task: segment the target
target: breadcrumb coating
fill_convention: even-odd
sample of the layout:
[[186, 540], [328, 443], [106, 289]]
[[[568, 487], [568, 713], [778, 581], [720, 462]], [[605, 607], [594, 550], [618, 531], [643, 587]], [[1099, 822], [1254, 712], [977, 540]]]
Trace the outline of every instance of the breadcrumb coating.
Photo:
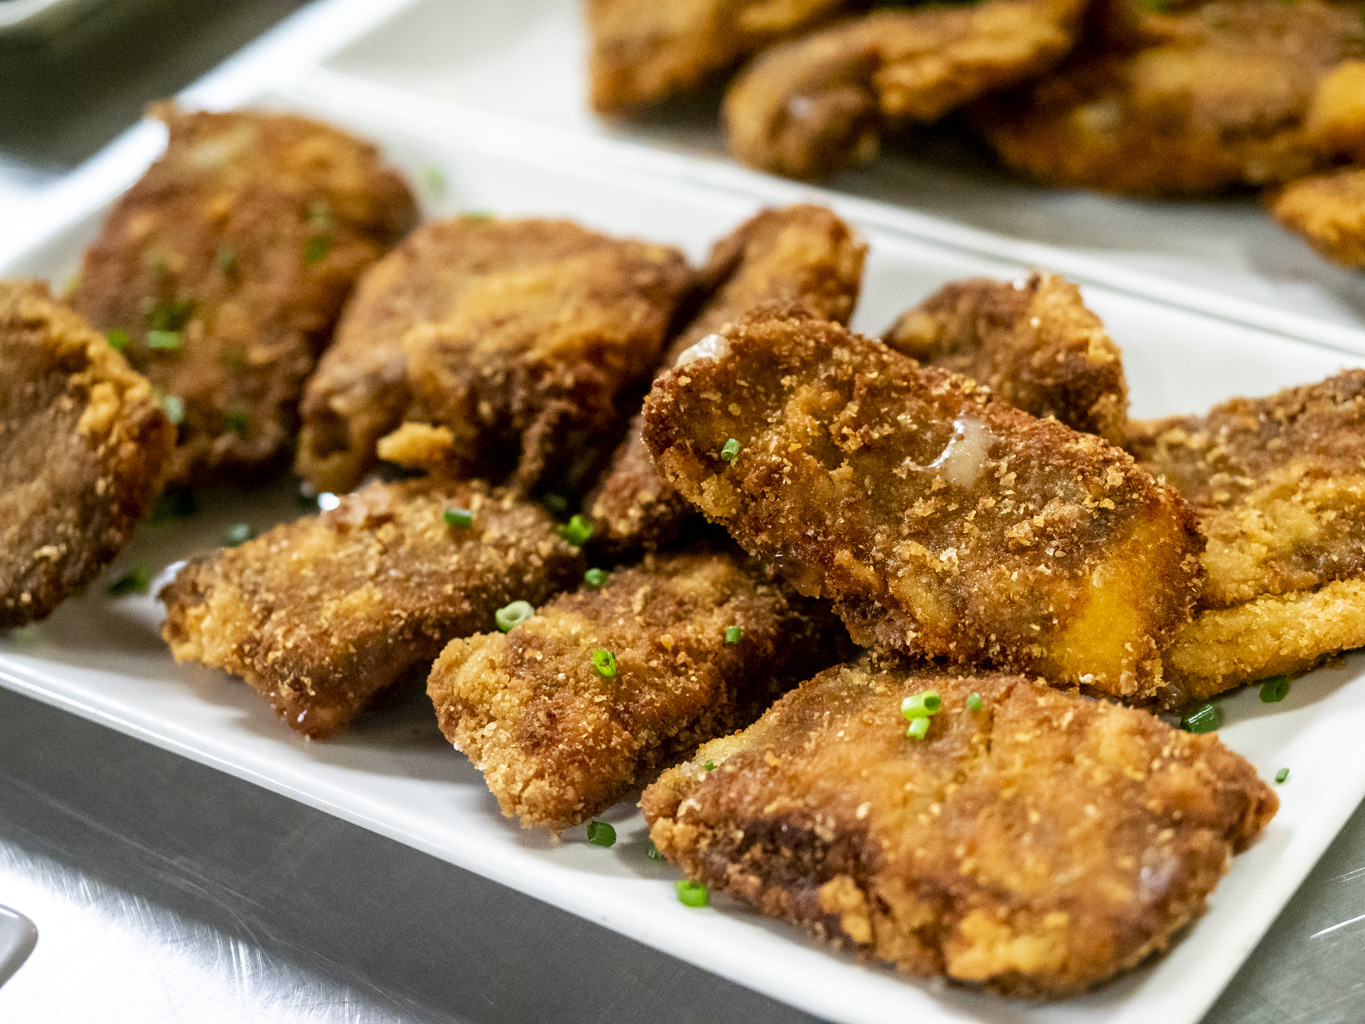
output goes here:
[[1016, 94], [985, 104], [978, 121], [1004, 163], [1048, 183], [1143, 195], [1193, 194], [1290, 181], [1325, 167], [1336, 157], [1365, 153], [1365, 93], [1358, 89], [1365, 56], [1365, 25], [1355, 0], [1305, 0], [1288, 4], [1272, 0], [1213, 0], [1157, 5], [1138, 0], [1101, 0], [1091, 34], [1057, 72]]
[[[802, 304], [813, 313], [841, 323], [849, 322], [859, 293], [866, 247], [837, 215], [823, 207], [799, 204], [785, 208], [763, 210], [715, 244], [700, 277], [705, 300], [696, 316], [674, 340], [664, 358], [663, 368], [669, 367], [687, 349], [764, 301], [788, 301]], [[641, 548], [654, 549], [675, 541], [696, 510], [659, 476], [642, 439], [643, 416], [637, 414], [588, 505], [596, 528], [594, 547], [615, 556]]]
[[174, 443], [174, 431], [154, 399], [150, 385], [76, 313], [52, 297], [46, 284], [35, 280], [0, 281], [0, 628], [16, 627], [45, 618], [66, 598], [91, 582], [129, 540], [135, 526], [155, 498]]
[[[789, 693], [746, 732], [709, 743], [646, 790], [641, 804], [656, 847], [688, 875], [833, 945], [885, 961], [910, 976], [939, 976], [1012, 995], [1057, 997], [1083, 992], [1161, 950], [1200, 913], [1233, 854], [1247, 847], [1277, 811], [1278, 800], [1249, 764], [1213, 737], [1177, 731], [1147, 713], [1057, 691], [1038, 681], [1000, 675], [954, 677], [930, 672], [878, 672], [854, 664], [828, 670]], [[901, 700], [930, 690], [944, 703], [921, 740], [907, 738]], [[981, 698], [979, 711], [967, 706], [971, 694]]]
[[915, 122], [929, 122], [993, 90], [1030, 78], [1052, 66], [1073, 47], [1088, 0], [988, 0], [974, 5], [946, 5], [875, 11], [765, 50], [735, 79], [725, 97], [723, 117], [730, 153], [750, 166], [803, 180], [819, 180], [877, 156], [881, 135]]
[[335, 342], [308, 383], [302, 406], [304, 423], [296, 468], [317, 489], [341, 492], [355, 486], [375, 463], [377, 441], [406, 420], [450, 427], [463, 458], [462, 475], [513, 476], [513, 485], [526, 490], [552, 476], [576, 485], [595, 464], [597, 449], [620, 428], [622, 398], [645, 383], [659, 359], [673, 312], [692, 286], [692, 274], [678, 249], [644, 242], [614, 239], [566, 221], [498, 219], [466, 216], [424, 225], [362, 279], [338, 329]]
[[653, 104], [693, 88], [771, 42], [826, 20], [855, 5], [854, 0], [672, 0], [666, 4], [651, 0], [587, 0], [586, 12], [591, 41], [589, 60], [589, 100], [598, 113], [611, 114]]
[[170, 129], [167, 151], [116, 205], [84, 259], [73, 303], [97, 330], [121, 332], [128, 361], [160, 391], [184, 403], [170, 478], [196, 484], [235, 479], [280, 461], [291, 450], [298, 425], [298, 399], [356, 278], [390, 248], [416, 220], [415, 202], [402, 177], [382, 164], [375, 147], [322, 124], [296, 116], [250, 112], [185, 112], [163, 103], [152, 110]]
[[832, 597], [855, 642], [884, 652], [1043, 674], [1062, 684], [1085, 684], [1118, 696], [1155, 693], [1161, 682], [1160, 648], [1189, 613], [1198, 587], [1200, 538], [1185, 502], [1108, 442], [1011, 408], [965, 377], [917, 363], [876, 341], [798, 312], [766, 310], [727, 330], [714, 358], [696, 358], [660, 377], [646, 403], [645, 439], [663, 476], [748, 551], [789, 579], [801, 593]]
[[[1365, 268], [1365, 168], [1347, 168], [1298, 180], [1266, 196], [1266, 206], [1277, 222], [1297, 234], [1326, 258], [1347, 268]], [[1365, 91], [1365, 81], [1360, 87]]]
[[[668, 556], [648, 556], [642, 565], [614, 573], [600, 590], [588, 586], [555, 599], [509, 633], [490, 633], [452, 641], [432, 670], [428, 686], [444, 735], [480, 769], [506, 816], [556, 832], [582, 822], [626, 796], [704, 741], [749, 724], [781, 693], [817, 665], [827, 665], [847, 656], [851, 647], [839, 621], [820, 603], [799, 598], [782, 585], [759, 581], [728, 553], [696, 551]], [[605, 678], [593, 665], [593, 651], [612, 652], [615, 674]], [[726, 631], [736, 626], [742, 633], [727, 643]]]
[[[555, 535], [553, 522], [539, 507], [478, 483], [452, 483], [425, 477], [397, 483], [373, 483], [343, 498], [336, 509], [278, 527], [247, 543], [191, 560], [158, 595], [168, 609], [163, 634], [178, 662], [197, 662], [237, 674], [270, 701], [291, 728], [311, 738], [326, 738], [343, 728], [372, 697], [391, 686], [410, 669], [430, 663], [451, 639], [491, 628], [496, 610], [514, 600], [542, 601], [577, 580], [585, 568], [581, 552]], [[451, 507], [471, 511], [474, 519], [469, 527], [447, 523], [444, 512]]]
[[1135, 426], [1130, 448], [1147, 468], [1173, 485], [1192, 503], [1208, 543], [1203, 558], [1206, 576], [1195, 621], [1181, 629], [1166, 656], [1170, 703], [1178, 704], [1274, 674], [1306, 670], [1329, 654], [1365, 643], [1365, 605], [1353, 607], [1365, 572], [1365, 370], [1350, 369], [1317, 384], [1292, 388], [1264, 398], [1236, 398], [1201, 416], [1176, 417]]
[[1124, 443], [1128, 412], [1128, 392], [1120, 352], [1097, 316], [1084, 305], [1078, 287], [1056, 274], [1036, 273], [1012, 283], [979, 278], [950, 283], [899, 319], [883, 338], [889, 346], [923, 363], [951, 369], [989, 387], [996, 396], [1035, 417], [1054, 418], [1076, 430], [1097, 435], [1119, 446]]

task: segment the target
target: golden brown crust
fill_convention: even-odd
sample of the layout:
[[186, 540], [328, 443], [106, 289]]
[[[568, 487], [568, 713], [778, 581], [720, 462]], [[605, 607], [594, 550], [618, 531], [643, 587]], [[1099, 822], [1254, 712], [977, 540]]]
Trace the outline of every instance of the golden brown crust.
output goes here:
[[171, 130], [167, 151], [118, 202], [85, 258], [74, 303], [98, 330], [127, 332], [127, 359], [161, 391], [184, 401], [171, 475], [174, 480], [197, 483], [238, 476], [279, 460], [291, 447], [298, 420], [298, 398], [355, 279], [407, 231], [416, 214], [413, 196], [398, 174], [383, 166], [375, 148], [330, 127], [295, 116], [246, 112], [189, 114], [166, 104], [155, 110]]
[[[480, 769], [506, 816], [519, 816], [524, 827], [539, 826], [558, 832], [600, 812], [709, 739], [749, 724], [784, 690], [813, 668], [845, 658], [850, 647], [841, 623], [817, 603], [800, 598], [781, 585], [759, 582], [729, 554], [698, 551], [665, 557], [649, 555], [643, 565], [613, 574], [600, 591], [587, 587], [557, 598], [508, 634], [490, 633], [451, 642], [435, 665], [427, 685], [444, 735]], [[593, 651], [608, 650], [615, 656], [615, 677], [605, 678], [592, 666]], [[726, 629], [742, 628], [738, 642], [726, 643]]]
[[51, 296], [45, 282], [21, 281], [0, 282], [0, 630], [45, 618], [68, 596], [88, 584], [122, 548], [156, 494], [174, 442], [174, 431], [155, 401], [147, 381], [129, 369], [125, 360], [77, 314]]
[[374, 463], [376, 442], [406, 419], [451, 427], [464, 461], [462, 472], [474, 475], [515, 473], [515, 485], [528, 489], [550, 473], [574, 481], [588, 470], [582, 457], [618, 426], [622, 393], [644, 382], [657, 362], [670, 318], [693, 282], [684, 258], [676, 249], [637, 241], [613, 239], [566, 221], [514, 220], [469, 216], [425, 224], [362, 279], [337, 331], [337, 337], [305, 389], [298, 471], [320, 490], [343, 491], [353, 487]]
[[752, 166], [802, 180], [819, 180], [876, 156], [882, 133], [913, 122], [929, 122], [988, 92], [1039, 74], [1065, 55], [1074, 44], [1088, 0], [986, 0], [981, 4], [932, 6], [911, 10], [884, 10], [852, 19], [765, 51], [731, 84], [722, 111], [731, 154]]
[[1300, 236], [1326, 258], [1349, 268], [1365, 268], [1365, 168], [1349, 168], [1298, 180], [1266, 196], [1266, 206], [1277, 222]]
[[1078, 288], [1058, 275], [1035, 273], [1013, 284], [978, 278], [951, 283], [902, 316], [883, 338], [889, 346], [923, 363], [951, 369], [989, 387], [996, 396], [1035, 417], [1054, 418], [1078, 431], [1099, 435], [1114, 444], [1124, 443], [1128, 408], [1127, 386], [1119, 349], [1106, 332], [1100, 319], [1084, 305]]
[[[580, 577], [584, 564], [580, 552], [554, 535], [554, 523], [540, 508], [478, 483], [460, 484], [420, 479], [388, 484], [375, 483], [343, 498], [334, 510], [278, 527], [246, 544], [192, 560], [158, 596], [168, 609], [163, 634], [178, 662], [194, 661], [236, 673], [270, 701], [292, 729], [316, 739], [342, 729], [371, 697], [395, 683], [408, 669], [432, 661], [452, 638], [491, 628], [495, 611], [513, 600], [542, 601]], [[445, 523], [444, 511], [453, 507], [473, 511], [473, 525], [466, 528]]]
[[[1079, 993], [1146, 959], [1200, 913], [1233, 853], [1246, 847], [1274, 815], [1279, 801], [1245, 761], [1211, 736], [1179, 732], [1144, 712], [1077, 697], [1019, 677], [871, 671], [857, 664], [828, 670], [784, 697], [745, 733], [711, 742], [646, 790], [641, 803], [655, 846], [687, 874], [832, 944], [889, 961], [905, 974], [946, 977], [1013, 995], [1058, 996]], [[944, 701], [924, 740], [907, 739], [901, 699], [933, 689]], [[965, 704], [973, 692], [982, 700], [977, 712]]]
[[[645, 439], [664, 477], [751, 553], [766, 560], [804, 593], [831, 596], [856, 642], [885, 651], [1032, 672], [1128, 697], [1152, 693], [1160, 683], [1160, 647], [1177, 625], [1186, 620], [1198, 586], [1200, 540], [1189, 508], [1172, 489], [1159, 484], [1124, 452], [1095, 437], [1012, 409], [964, 377], [917, 363], [878, 342], [797, 312], [760, 311], [726, 333], [728, 351], [681, 365], [658, 379], [646, 405]], [[720, 456], [729, 438], [738, 441], [738, 456], [728, 463]]]
[[[1172, 691], [1168, 701], [1178, 704], [1186, 694], [1202, 696], [1283, 671], [1305, 669], [1358, 635], [1351, 624], [1365, 615], [1365, 607], [1347, 612], [1354, 589], [1326, 601], [1342, 619], [1333, 624], [1325, 614], [1300, 610], [1314, 602], [1307, 595], [1331, 583], [1365, 578], [1365, 370], [1351, 369], [1317, 384], [1289, 389], [1261, 399], [1231, 399], [1202, 416], [1177, 417], [1133, 426], [1130, 448], [1147, 468], [1176, 487], [1194, 507], [1208, 544], [1203, 556], [1206, 574], [1197, 621], [1181, 630], [1166, 657]], [[1260, 628], [1274, 633], [1259, 637]]]
[[590, 101], [596, 110], [607, 115], [655, 103], [692, 88], [770, 42], [826, 20], [857, 4], [854, 0], [672, 0], [666, 4], [651, 0], [587, 0], [587, 18], [591, 39], [589, 62]]
[[1102, 5], [1090, 37], [1056, 73], [1013, 96], [986, 105], [978, 121], [1006, 164], [1050, 183], [1137, 194], [1207, 193], [1241, 184], [1259, 185], [1293, 180], [1326, 165], [1333, 156], [1365, 152], [1365, 95], [1352, 85], [1360, 80], [1351, 68], [1365, 57], [1365, 31], [1358, 2], [1310, 0], [1288, 4], [1267, 0], [1208, 0], [1158, 10], [1140, 0], [1110, 0]]
[[[859, 293], [866, 247], [843, 221], [827, 208], [804, 204], [784, 208], [763, 210], [716, 243], [699, 277], [707, 298], [696, 316], [670, 345], [662, 365], [670, 366], [683, 351], [764, 301], [798, 302], [816, 314], [844, 324], [851, 316]], [[596, 527], [594, 545], [606, 553], [614, 555], [641, 548], [655, 549], [676, 539], [695, 509], [659, 476], [641, 437], [642, 419], [636, 415], [595, 493], [587, 503]]]

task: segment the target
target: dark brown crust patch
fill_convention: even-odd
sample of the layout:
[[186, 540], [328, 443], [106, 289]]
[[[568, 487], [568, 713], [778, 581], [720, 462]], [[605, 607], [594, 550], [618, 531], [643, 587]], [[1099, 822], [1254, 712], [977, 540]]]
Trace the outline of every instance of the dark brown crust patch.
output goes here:
[[83, 319], [50, 295], [47, 285], [37, 281], [0, 282], [0, 628], [10, 628], [46, 618], [63, 600], [92, 581], [123, 547], [155, 496], [174, 441], [173, 429], [153, 399], [151, 387]]
[[[822, 940], [890, 962], [907, 975], [940, 976], [1012, 995], [1061, 996], [1083, 992], [1166, 947], [1177, 932], [1200, 913], [1233, 853], [1247, 847], [1274, 814], [1279, 801], [1245, 761], [1211, 736], [1180, 732], [1143, 712], [1058, 692], [1036, 681], [1000, 675], [969, 677], [874, 671], [857, 664], [828, 670], [787, 695], [746, 732], [709, 743], [646, 790], [641, 804], [656, 847], [684, 872]], [[901, 699], [932, 689], [941, 694], [943, 705], [924, 740], [907, 739]], [[973, 692], [982, 699], [979, 712], [966, 707]]]

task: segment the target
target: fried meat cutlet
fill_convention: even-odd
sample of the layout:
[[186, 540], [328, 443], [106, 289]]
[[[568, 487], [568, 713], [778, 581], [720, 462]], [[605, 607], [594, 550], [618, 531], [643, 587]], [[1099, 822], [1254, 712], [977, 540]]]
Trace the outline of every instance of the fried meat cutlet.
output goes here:
[[1056, 274], [1038, 273], [1012, 283], [979, 278], [950, 283], [899, 319], [883, 338], [889, 346], [923, 363], [951, 369], [989, 387], [996, 396], [1035, 417], [1054, 418], [1076, 430], [1099, 435], [1114, 444], [1124, 443], [1129, 398], [1120, 353], [1098, 317], [1084, 305], [1077, 287]]
[[1049, 183], [1140, 195], [1204, 194], [1240, 185], [1264, 185], [1290, 181], [1323, 168], [1339, 155], [1365, 155], [1365, 91], [1360, 86], [1365, 69], [1365, 23], [1356, 0], [1213, 0], [1157, 6], [1139, 0], [1104, 0], [1091, 35], [1056, 73], [1017, 93], [984, 103], [977, 122], [1006, 165]]
[[464, 459], [463, 474], [496, 476], [514, 471], [518, 487], [531, 487], [550, 474], [574, 482], [587, 471], [593, 448], [618, 427], [622, 395], [646, 383], [659, 358], [672, 314], [693, 283], [684, 256], [671, 247], [608, 237], [566, 221], [506, 220], [469, 216], [425, 224], [363, 277], [343, 317], [336, 339], [305, 388], [298, 471], [321, 491], [345, 491], [355, 486], [375, 463], [377, 440], [406, 420], [450, 427]]
[[[817, 315], [845, 324], [851, 316], [859, 293], [866, 247], [840, 218], [827, 208], [798, 203], [792, 207], [762, 211], [715, 244], [700, 277], [705, 302], [689, 325], [674, 340], [664, 358], [664, 367], [670, 366], [682, 352], [764, 301], [798, 302]], [[588, 506], [595, 525], [594, 545], [611, 555], [642, 548], [653, 549], [676, 539], [686, 521], [696, 514], [692, 506], [659, 476], [641, 436], [642, 416], [636, 415]]]
[[1146, 695], [1160, 686], [1160, 648], [1189, 613], [1198, 585], [1200, 540], [1191, 511], [1175, 491], [1158, 483], [1126, 453], [1099, 438], [1015, 410], [960, 374], [919, 364], [879, 342], [798, 312], [762, 310], [725, 332], [713, 355], [683, 363], [659, 379], [646, 402], [645, 439], [663, 476], [744, 548], [786, 577], [802, 593], [832, 598], [856, 643], [883, 652], [1043, 674], [1063, 684], [1085, 684], [1122, 697]]
[[[1177, 731], [1145, 712], [1058, 692], [1037, 681], [1002, 675], [964, 677], [871, 670], [855, 665], [829, 669], [788, 694], [746, 732], [710, 742], [647, 789], [641, 802], [654, 845], [688, 875], [834, 945], [889, 962], [905, 975], [936, 976], [1013, 995], [1060, 996], [1082, 992], [1166, 947], [1180, 929], [1199, 915], [1233, 854], [1247, 847], [1276, 812], [1279, 801], [1248, 763], [1213, 737]], [[944, 704], [923, 739], [907, 738], [902, 699], [937, 690]]]
[[913, 123], [933, 122], [952, 110], [991, 91], [1030, 78], [1056, 63], [1073, 47], [1088, 0], [987, 0], [975, 5], [957, 4], [873, 12], [775, 46], [758, 56], [732, 83], [724, 101], [723, 116], [730, 153], [750, 166], [802, 180], [819, 180], [876, 156], [882, 135]]
[[[158, 595], [168, 610], [163, 632], [178, 662], [197, 662], [237, 674], [269, 700], [290, 727], [311, 738], [326, 738], [344, 727], [373, 696], [393, 685], [407, 670], [433, 661], [450, 639], [492, 628], [496, 610], [515, 600], [542, 601], [580, 578], [585, 565], [579, 550], [556, 536], [553, 522], [539, 507], [478, 483], [450, 483], [423, 477], [397, 483], [374, 483], [343, 498], [336, 509], [276, 528], [243, 545], [191, 560]], [[469, 527], [446, 521], [451, 508], [473, 513]]]
[[121, 549], [155, 497], [174, 442], [174, 430], [156, 402], [146, 379], [131, 371], [124, 359], [78, 315], [51, 296], [45, 282], [0, 281], [0, 628], [16, 627], [45, 618], [68, 596], [86, 586]]
[[1326, 258], [1345, 267], [1365, 269], [1365, 168], [1347, 168], [1298, 180], [1270, 193], [1265, 203], [1276, 221], [1301, 237]]
[[612, 114], [655, 103], [687, 91], [773, 41], [840, 14], [856, 4], [855, 0], [672, 0], [666, 4], [651, 0], [587, 0], [586, 14], [590, 33], [589, 78], [590, 103], [599, 113]]
[[1266, 676], [1306, 671], [1331, 653], [1365, 645], [1365, 370], [1350, 369], [1315, 385], [1291, 388], [1263, 399], [1234, 398], [1202, 416], [1177, 417], [1135, 426], [1129, 447], [1145, 467], [1177, 488], [1194, 507], [1207, 542], [1203, 557], [1206, 576], [1194, 620], [1180, 628], [1165, 656], [1169, 703], [1178, 706]]
[[[819, 603], [794, 595], [784, 585], [760, 582], [729, 553], [696, 551], [666, 556], [648, 556], [642, 565], [617, 572], [599, 590], [589, 586], [557, 598], [508, 633], [490, 633], [452, 641], [433, 668], [428, 685], [444, 735], [480, 769], [505, 814], [556, 832], [580, 823], [626, 796], [705, 741], [749, 724], [778, 696], [815, 667], [839, 661], [851, 650], [842, 624]], [[610, 652], [611, 667], [596, 668], [593, 652]]]
[[77, 309], [121, 346], [130, 363], [167, 397], [177, 423], [178, 441], [170, 473], [175, 481], [197, 483], [228, 479], [278, 461], [293, 447], [300, 393], [357, 277], [399, 239], [416, 218], [413, 196], [399, 175], [382, 165], [375, 147], [325, 125], [296, 116], [248, 112], [191, 114], [163, 104], [153, 111], [169, 126], [168, 150], [115, 206], [85, 257], [73, 300]]

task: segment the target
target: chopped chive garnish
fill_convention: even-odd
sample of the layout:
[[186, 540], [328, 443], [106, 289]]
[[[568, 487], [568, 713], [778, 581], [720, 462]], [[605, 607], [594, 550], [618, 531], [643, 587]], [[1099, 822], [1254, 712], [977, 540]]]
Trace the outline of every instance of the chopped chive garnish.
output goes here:
[[193, 515], [197, 509], [197, 502], [193, 490], [184, 486], [169, 485], [154, 503], [150, 518], [152, 522], [163, 522], [169, 520], [186, 518]]
[[605, 649], [594, 649], [591, 656], [591, 660], [594, 668], [599, 675], [605, 678], [614, 678], [617, 674], [617, 663], [614, 653]]
[[112, 596], [122, 596], [132, 594], [145, 594], [149, 591], [152, 578], [151, 568], [145, 563], [140, 563], [122, 576], [112, 582], [108, 588], [108, 593]]
[[230, 526], [224, 532], [224, 544], [229, 547], [239, 546], [253, 539], [257, 535], [255, 530], [249, 523], [238, 523]]
[[926, 718], [938, 713], [942, 707], [942, 700], [937, 691], [930, 690], [923, 693], [905, 697], [901, 706], [902, 715], [907, 719], [913, 719]]
[[930, 719], [927, 717], [918, 717], [911, 720], [906, 732], [907, 738], [917, 739], [923, 739], [927, 733], [930, 725]]
[[249, 418], [246, 413], [234, 410], [228, 410], [223, 413], [223, 424], [227, 430], [243, 438], [247, 436], [249, 425]]
[[184, 400], [177, 396], [168, 394], [160, 396], [160, 407], [171, 424], [177, 425], [183, 422], [185, 414]]
[[1266, 679], [1261, 683], [1259, 692], [1260, 700], [1265, 703], [1275, 703], [1284, 700], [1290, 690], [1291, 681], [1287, 675], [1279, 675]]
[[470, 211], [462, 214], [462, 219], [470, 221], [482, 221], [492, 219], [492, 214], [487, 211]]
[[738, 644], [742, 638], [743, 634], [743, 628], [738, 626], [730, 626], [726, 628], [724, 635], [724, 642], [727, 644]]
[[589, 822], [587, 828], [587, 840], [592, 844], [604, 847], [611, 847], [616, 842], [617, 836], [616, 831], [610, 823], [594, 819]]
[[740, 449], [740, 444], [737, 439], [729, 438], [721, 450], [720, 457], [723, 461], [732, 462], [736, 459]]
[[974, 712], [980, 711], [983, 705], [982, 699], [979, 694], [973, 693], [966, 699], [966, 705], [969, 711]]
[[709, 887], [704, 883], [687, 879], [680, 879], [675, 882], [675, 891], [680, 902], [689, 907], [698, 908], [706, 906], [709, 902]]
[[232, 275], [236, 273], [239, 265], [238, 257], [234, 249], [226, 245], [221, 245], [218, 249], [216, 255], [216, 262], [219, 269], [226, 275]]
[[449, 508], [444, 511], [444, 520], [447, 526], [454, 528], [465, 529], [472, 527], [475, 516], [471, 510], [460, 508]]
[[330, 240], [324, 235], [313, 235], [307, 241], [304, 248], [304, 262], [309, 265], [318, 263], [326, 257], [330, 248]]
[[152, 302], [146, 311], [146, 327], [151, 331], [179, 332], [189, 321], [195, 307], [192, 299], [170, 298]]
[[587, 585], [596, 589], [603, 588], [609, 577], [609, 573], [605, 570], [601, 568], [589, 568], [584, 575], [584, 581]]
[[649, 859], [660, 862], [664, 860], [664, 855], [658, 849], [655, 843], [650, 839], [646, 849], [646, 855]]
[[1206, 733], [1215, 731], [1222, 725], [1222, 714], [1219, 708], [1211, 703], [1207, 703], [1181, 717], [1180, 728], [1193, 733]]
[[563, 516], [568, 513], [570, 506], [569, 498], [561, 493], [549, 492], [542, 496], [542, 503], [546, 509], [556, 516]]
[[581, 546], [589, 540], [593, 533], [593, 527], [590, 521], [580, 514], [574, 514], [566, 524], [560, 525], [557, 529], [559, 536], [572, 545]]
[[716, 763], [712, 760], [708, 759], [703, 766], [704, 770], [708, 771], [714, 771], [716, 768]]
[[497, 610], [495, 614], [495, 621], [498, 629], [505, 634], [515, 627], [533, 616], [535, 612], [533, 607], [528, 601], [520, 600], [511, 603]]
[[446, 180], [444, 172], [438, 167], [432, 166], [423, 169], [419, 175], [419, 180], [423, 188], [432, 195], [438, 197], [444, 194], [446, 187]]
[[106, 337], [111, 347], [120, 352], [124, 352], [128, 348], [130, 341], [130, 336], [127, 330], [119, 328], [113, 328], [106, 333]]
[[1274, 779], [1277, 784], [1282, 784], [1289, 778], [1290, 771], [1287, 767], [1283, 767], [1275, 773]]
[[332, 214], [328, 203], [320, 198], [315, 198], [308, 203], [308, 222], [315, 232], [324, 232], [330, 229], [332, 225]]
[[176, 350], [182, 347], [182, 337], [179, 331], [171, 330], [148, 330], [147, 335], [147, 345], [149, 349], [158, 350]]

